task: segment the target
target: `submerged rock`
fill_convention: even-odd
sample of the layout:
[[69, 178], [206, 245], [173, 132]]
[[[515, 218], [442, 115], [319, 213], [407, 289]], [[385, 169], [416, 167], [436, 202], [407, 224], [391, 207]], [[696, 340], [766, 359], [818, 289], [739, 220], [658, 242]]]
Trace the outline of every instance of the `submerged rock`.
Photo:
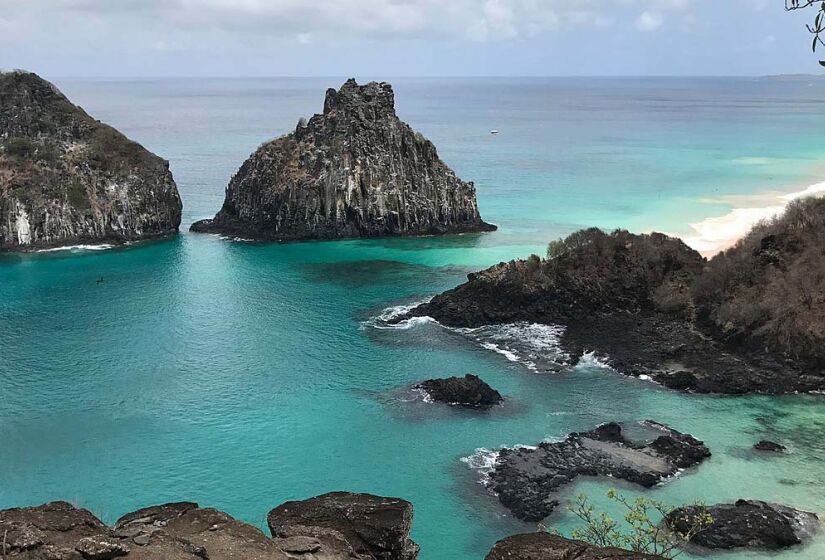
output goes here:
[[491, 231], [496, 227], [482, 221], [478, 211], [474, 184], [462, 181], [440, 160], [434, 145], [399, 119], [395, 114], [393, 87], [384, 82], [360, 85], [350, 78], [339, 90], [327, 89], [323, 113], [301, 121], [292, 133], [264, 144], [252, 154], [229, 183], [223, 206], [214, 219], [195, 222], [191, 231], [221, 233], [268, 240], [326, 239]]
[[321, 544], [327, 542], [346, 543], [359, 558], [382, 560], [413, 560], [417, 558], [419, 546], [409, 538], [413, 515], [413, 505], [404, 500], [357, 493], [333, 492], [305, 500], [287, 502], [269, 512], [267, 520], [272, 536], [281, 539], [289, 539], [299, 536], [314, 538]]
[[[825, 389], [822, 366], [812, 358], [803, 360], [779, 350], [767, 351], [756, 333], [743, 329], [722, 333], [705, 318], [721, 314], [712, 301], [699, 306], [700, 297], [730, 256], [719, 256], [710, 263], [680, 240], [656, 233], [637, 236], [621, 229], [609, 234], [596, 229], [580, 231], [549, 246], [549, 259], [532, 258], [499, 264], [486, 270], [468, 275], [468, 282], [439, 295], [395, 320], [402, 321], [415, 316], [428, 316], [449, 327], [476, 327], [524, 322], [558, 326], [562, 332], [559, 341], [561, 351], [574, 358], [592, 350], [620, 374], [648, 378], [673, 389], [706, 393], [790, 393]], [[825, 237], [825, 225], [825, 202], [814, 201], [806, 214], [815, 214], [799, 224], [810, 229], [811, 253], [807, 266], [814, 262]], [[781, 273], [774, 264], [761, 263], [752, 271], [755, 285]], [[806, 341], [825, 332], [825, 323], [792, 335]], [[825, 316], [812, 307], [796, 315], [812, 325]], [[800, 328], [776, 314], [771, 328]], [[768, 302], [745, 302], [744, 306], [756, 317]], [[810, 344], [810, 355], [825, 348], [825, 338], [818, 345]], [[781, 294], [779, 287], [771, 293]]]
[[543, 442], [534, 447], [505, 448], [499, 452], [489, 476], [488, 486], [515, 517], [527, 521], [540, 521], [549, 515], [560, 504], [558, 491], [571, 483], [579, 476], [600, 476], [621, 479], [649, 488], [684, 469], [698, 464], [711, 455], [707, 447], [691, 435], [681, 433], [665, 425], [649, 421], [644, 423], [655, 437], [645, 441], [633, 441], [626, 438], [621, 425], [613, 422], [604, 424], [589, 432], [573, 433], [561, 442]]
[[778, 443], [766, 440], [761, 440], [753, 446], [755, 450], [767, 452], [771, 452], [780, 453], [786, 451], [786, 447]]
[[70, 244], [110, 242], [115, 243], [166, 236], [176, 233], [180, 224], [182, 204], [167, 161], [151, 153], [113, 128], [101, 123], [70, 102], [56, 87], [33, 73], [15, 71], [0, 74], [0, 250], [26, 250]]
[[712, 524], [697, 533], [691, 540], [691, 544], [711, 549], [755, 548], [762, 549], [779, 549], [798, 544], [818, 530], [819, 524], [818, 518], [815, 514], [794, 509], [786, 506], [759, 501], [739, 500], [733, 504], [722, 504], [711, 506], [688, 506], [674, 510], [667, 518], [668, 523], [677, 531], [686, 532], [686, 521], [698, 513], [707, 512], [713, 519]]
[[659, 556], [638, 553], [612, 547], [603, 548], [581, 541], [569, 539], [543, 531], [514, 535], [498, 541], [487, 555], [484, 560], [665, 560]]
[[501, 403], [503, 399], [501, 394], [475, 375], [468, 374], [463, 377], [454, 377], [426, 380], [415, 386], [425, 391], [435, 401], [451, 404], [474, 408], [488, 408]]

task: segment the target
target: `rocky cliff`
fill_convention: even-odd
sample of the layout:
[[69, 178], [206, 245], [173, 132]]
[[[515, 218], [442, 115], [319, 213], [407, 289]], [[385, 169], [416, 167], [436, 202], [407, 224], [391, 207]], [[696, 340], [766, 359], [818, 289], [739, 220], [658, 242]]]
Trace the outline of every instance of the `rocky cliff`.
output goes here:
[[350, 78], [339, 90], [328, 89], [322, 113], [299, 122], [294, 132], [264, 144], [252, 154], [229, 183], [224, 204], [215, 218], [194, 223], [191, 231], [223, 233], [270, 240], [323, 239], [456, 233], [495, 230], [479, 216], [474, 185], [461, 180], [440, 159], [434, 145], [399, 119], [395, 112], [393, 88], [385, 82], [360, 85]]
[[55, 86], [32, 73], [17, 71], [0, 74], [0, 250], [21, 250], [80, 243], [120, 242], [165, 236], [177, 232], [180, 223], [182, 204], [167, 162], [110, 127], [95, 120], [79, 107], [72, 104]]

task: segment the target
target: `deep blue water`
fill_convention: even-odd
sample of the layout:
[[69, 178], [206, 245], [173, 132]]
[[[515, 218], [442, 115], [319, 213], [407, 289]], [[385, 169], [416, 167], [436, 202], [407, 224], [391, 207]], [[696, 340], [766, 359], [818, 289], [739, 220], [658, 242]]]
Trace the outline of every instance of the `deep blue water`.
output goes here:
[[[689, 233], [689, 224], [726, 213], [753, 193], [799, 190], [825, 178], [823, 82], [707, 79], [394, 79], [399, 115], [435, 142], [442, 156], [462, 177], [476, 182], [482, 216], [501, 227], [497, 233], [438, 238], [259, 245], [185, 233], [172, 240], [114, 250], [0, 256], [0, 508], [67, 498], [110, 520], [141, 505], [191, 498], [263, 527], [267, 511], [282, 502], [333, 490], [357, 490], [403, 497], [415, 503], [414, 537], [422, 546], [421, 560], [481, 558], [497, 538], [536, 526], [514, 521], [478, 483], [479, 473], [462, 460], [482, 448], [534, 443], [610, 420], [658, 419], [706, 440], [715, 456], [697, 470], [647, 494], [675, 503], [759, 497], [825, 513], [825, 407], [819, 396], [725, 398], [682, 395], [618, 375], [589, 361], [558, 374], [530, 370], [525, 363], [555, 354], [547, 332], [517, 331], [533, 340], [536, 354], [514, 362], [469, 337], [426, 323], [406, 329], [375, 329], [373, 319], [385, 308], [418, 300], [460, 283], [467, 273], [502, 260], [543, 252], [547, 241], [585, 225]], [[299, 118], [321, 110], [324, 88], [342, 84], [344, 78], [320, 79], [113, 81], [54, 80], [70, 98], [170, 161], [185, 204], [184, 224], [215, 214], [230, 176], [258, 144], [292, 129]], [[508, 405], [481, 415], [411, 400], [403, 388], [420, 378], [476, 372], [508, 397]], [[763, 436], [788, 443], [793, 453], [766, 460], [748, 449]], [[785, 553], [785, 557], [810, 559], [825, 557], [825, 541]], [[603, 503], [608, 482], [588, 481], [576, 486]], [[547, 522], [568, 531], [575, 523], [561, 512]], [[516, 349], [498, 332], [499, 349]]]

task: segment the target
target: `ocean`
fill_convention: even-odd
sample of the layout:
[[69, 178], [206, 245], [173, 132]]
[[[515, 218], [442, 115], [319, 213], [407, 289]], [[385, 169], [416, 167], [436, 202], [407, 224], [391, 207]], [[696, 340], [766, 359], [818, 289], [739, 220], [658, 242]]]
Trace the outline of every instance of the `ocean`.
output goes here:
[[[422, 547], [421, 560], [481, 558], [498, 538], [537, 527], [513, 519], [479, 482], [496, 448], [559, 438], [605, 421], [658, 420], [706, 441], [714, 456], [699, 468], [650, 491], [619, 483], [625, 495], [644, 495], [675, 504], [762, 498], [825, 514], [825, 404], [822, 396], [730, 397], [684, 395], [617, 374], [592, 357], [553, 372], [546, 366], [561, 361], [553, 329], [528, 325], [458, 333], [424, 321], [389, 329], [376, 318], [461, 283], [468, 273], [501, 261], [543, 253], [548, 241], [586, 226], [679, 234], [706, 254], [727, 245], [754, 220], [777, 212], [794, 193], [825, 189], [825, 81], [812, 79], [689, 78], [393, 79], [399, 116], [436, 143], [442, 158], [463, 178], [475, 181], [482, 218], [500, 226], [495, 234], [264, 245], [186, 232], [193, 221], [215, 215], [230, 176], [259, 144], [293, 129], [299, 118], [321, 111], [325, 87], [340, 87], [344, 77], [303, 79], [53, 80], [74, 102], [170, 161], [185, 205], [181, 235], [174, 239], [105, 250], [75, 249], [0, 258], [0, 508], [65, 499], [92, 510], [107, 522], [145, 505], [191, 499], [265, 528], [265, 513], [280, 503], [333, 490], [361, 491], [407, 498], [415, 505], [413, 537]], [[406, 389], [417, 380], [475, 372], [508, 398], [504, 406], [481, 414], [425, 402]], [[582, 480], [569, 493], [586, 492], [602, 508], [615, 481]], [[799, 559], [825, 558], [825, 537], [778, 556]], [[760, 438], [781, 441], [791, 449], [788, 455], [760, 456], [750, 449]], [[561, 508], [545, 523], [568, 532], [577, 522]], [[730, 560], [777, 557], [758, 553], [733, 553]]]

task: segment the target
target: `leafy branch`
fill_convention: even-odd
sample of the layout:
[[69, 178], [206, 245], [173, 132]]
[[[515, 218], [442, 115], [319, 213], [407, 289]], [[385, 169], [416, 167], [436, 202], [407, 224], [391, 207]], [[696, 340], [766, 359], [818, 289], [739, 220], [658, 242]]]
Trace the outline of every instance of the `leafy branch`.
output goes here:
[[[813, 25], [809, 24], [806, 25], [807, 30], [813, 35], [812, 44], [812, 51], [815, 51], [819, 45], [825, 46], [825, 40], [822, 38], [825, 33], [825, 1], [821, 2], [818, 0], [785, 0], [785, 10], [788, 11], [803, 9], [819, 4], [818, 10], [814, 20]], [[820, 60], [820, 64], [825, 66], [825, 61]]]
[[[624, 524], [604, 512], [596, 512], [585, 494], [579, 494], [568, 510], [582, 521], [582, 525], [571, 532], [571, 537], [602, 547], [615, 547], [643, 554], [659, 555], [665, 558], [674, 559], [681, 553], [680, 546], [688, 542], [713, 523], [713, 518], [705, 508], [700, 507], [697, 513], [685, 514], [685, 518], [679, 518], [680, 523], [674, 523], [674, 509], [662, 502], [642, 497], [630, 499], [612, 489], [606, 494], [608, 498], [622, 506]], [[678, 526], [687, 528], [683, 530], [673, 529]], [[666, 517], [671, 523], [665, 522]]]

